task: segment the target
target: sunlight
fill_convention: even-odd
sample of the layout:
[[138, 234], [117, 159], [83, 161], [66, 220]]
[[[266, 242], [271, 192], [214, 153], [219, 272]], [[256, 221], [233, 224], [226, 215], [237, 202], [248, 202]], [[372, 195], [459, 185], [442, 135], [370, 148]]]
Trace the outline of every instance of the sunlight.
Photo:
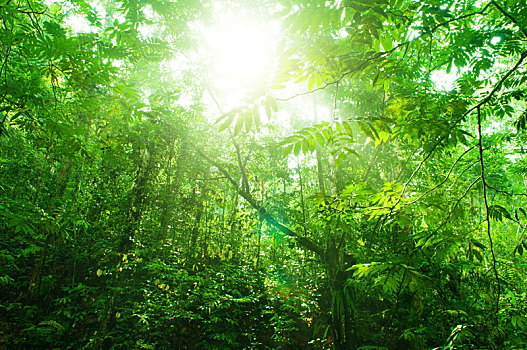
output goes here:
[[270, 58], [269, 40], [263, 28], [257, 24], [245, 24], [241, 25], [236, 23], [224, 28], [209, 30], [207, 34], [207, 44], [212, 50], [215, 61], [213, 63], [213, 69], [219, 78], [233, 79], [240, 84], [246, 84], [257, 81], [265, 71], [268, 65]]
[[454, 66], [451, 71], [452, 72], [447, 73], [447, 71], [443, 69], [435, 71], [431, 73], [431, 79], [434, 83], [436, 88], [441, 91], [445, 91], [446, 92], [451, 91], [455, 88], [455, 84], [456, 80], [459, 76], [457, 68]]
[[[215, 23], [202, 29], [204, 45], [209, 61], [209, 82], [216, 88], [228, 93], [225, 97], [230, 100], [243, 98], [251, 94], [256, 94], [266, 86], [272, 71], [274, 51], [279, 31], [279, 22], [265, 22], [258, 18], [255, 18], [244, 12], [235, 13], [231, 10], [219, 9]], [[232, 104], [235, 100], [227, 103]]]

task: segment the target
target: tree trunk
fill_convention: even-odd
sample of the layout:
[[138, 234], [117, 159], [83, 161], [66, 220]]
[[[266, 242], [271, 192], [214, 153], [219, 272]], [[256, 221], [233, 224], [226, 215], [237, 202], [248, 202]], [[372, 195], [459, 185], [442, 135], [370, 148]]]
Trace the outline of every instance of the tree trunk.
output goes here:
[[319, 192], [323, 195], [325, 196], [326, 195], [324, 179], [324, 171], [323, 166], [320, 146], [317, 144], [315, 152], [316, 153], [317, 167], [317, 175]]
[[204, 202], [206, 198], [208, 190], [208, 180], [210, 172], [210, 167], [206, 167], [204, 173], [204, 180], [201, 185], [200, 194], [197, 205], [197, 211], [193, 227], [191, 232], [190, 253], [192, 257], [196, 251], [197, 240], [199, 235], [201, 220], [204, 212]]
[[164, 198], [163, 196], [161, 207], [159, 239], [161, 241], [165, 241], [168, 235], [170, 218], [169, 214], [170, 204], [170, 200], [177, 196], [180, 186], [180, 182], [179, 181], [181, 177], [183, 166], [183, 162], [186, 155], [186, 145], [185, 141], [181, 141], [179, 152], [176, 162], [174, 174], [171, 171], [171, 161], [173, 154], [171, 154], [166, 170], [167, 174], [167, 183]]

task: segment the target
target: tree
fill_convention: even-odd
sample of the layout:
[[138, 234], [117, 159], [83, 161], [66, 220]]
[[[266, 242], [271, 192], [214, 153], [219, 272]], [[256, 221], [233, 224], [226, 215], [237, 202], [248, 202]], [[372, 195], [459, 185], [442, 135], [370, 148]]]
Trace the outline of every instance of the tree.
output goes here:
[[[0, 189], [2, 344], [8, 347], [183, 348], [412, 348], [519, 348], [525, 345], [525, 228], [524, 153], [527, 15], [517, 1], [393, 1], [389, 0], [212, 2], [204, 1], [63, 2], [46, 5], [40, 2], [6, 0], [1, 5], [0, 108]], [[275, 55], [255, 81], [218, 81], [212, 48], [203, 37], [229, 7], [231, 23], [253, 16], [254, 22], [280, 21], [280, 35], [261, 46]], [[240, 66], [251, 58], [241, 50], [234, 61]], [[257, 41], [259, 33], [246, 30]]]

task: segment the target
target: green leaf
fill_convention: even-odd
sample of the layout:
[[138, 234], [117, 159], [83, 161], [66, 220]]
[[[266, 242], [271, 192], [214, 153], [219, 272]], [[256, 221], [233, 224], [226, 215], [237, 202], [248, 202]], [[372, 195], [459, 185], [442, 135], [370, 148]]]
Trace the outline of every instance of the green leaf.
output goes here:
[[371, 139], [373, 140], [376, 138], [372, 131], [372, 130], [371, 126], [364, 122], [359, 121], [358, 124], [360, 128], [364, 133], [367, 136]]
[[344, 128], [349, 136], [352, 138], [353, 138], [353, 131], [351, 126], [349, 122], [345, 121], [341, 123]]
[[390, 51], [393, 47], [393, 43], [392, 39], [387, 32], [384, 35], [380, 37], [381, 43], [383, 47], [384, 51]]
[[266, 115], [268, 120], [271, 120], [272, 116], [272, 112], [271, 108], [268, 103], [265, 103], [264, 106]]
[[260, 111], [255, 105], [255, 109], [254, 107], [253, 112], [254, 123], [257, 129], [261, 126]]
[[294, 145], [294, 155], [297, 156], [299, 155], [301, 149], [301, 145], [302, 146], [300, 142], [299, 142], [295, 144]]
[[253, 124], [253, 112], [250, 108], [244, 115], [246, 132], [248, 132], [250, 131]]
[[239, 114], [236, 123], [234, 131], [234, 135], [238, 135], [240, 132], [243, 126], [245, 117], [244, 114]]
[[487, 249], [486, 248], [486, 246], [480, 242], [474, 239], [472, 239], [471, 242], [473, 245], [483, 250]]
[[284, 147], [286, 148], [283, 149], [283, 153], [285, 157], [286, 156], [290, 154], [294, 146], [294, 144], [290, 144]]
[[235, 117], [235, 115], [236, 114], [232, 113], [228, 115], [224, 122], [220, 125], [219, 130], [219, 132], [221, 132], [228, 128], [232, 123]]
[[342, 161], [344, 161], [346, 157], [346, 153], [342, 152], [340, 152], [336, 159], [335, 164], [337, 168], [341, 166]]
[[11, 117], [10, 121], [14, 121], [15, 120], [19, 117], [24, 113], [24, 110], [20, 110]]
[[320, 146], [324, 146], [325, 145], [325, 141], [326, 141], [323, 135], [321, 134], [323, 133], [317, 132], [315, 135], [316, 140]]
[[268, 104], [272, 111], [276, 112], [278, 111], [278, 107], [275, 98], [268, 96], [267, 100], [267, 104]]
[[512, 220], [511, 216], [505, 208], [499, 205], [493, 205], [489, 207], [489, 217], [492, 219], [496, 220], [501, 221], [505, 218]]
[[308, 82], [308, 91], [312, 91], [314, 87], [315, 83], [315, 75], [313, 74], [309, 77]]
[[323, 84], [323, 79], [321, 74], [319, 73], [315, 73], [315, 84], [317, 87], [318, 88], [322, 86]]
[[301, 143], [302, 145], [302, 151], [304, 154], [308, 154], [310, 151], [309, 141], [306, 137], [305, 139], [303, 139]]
[[309, 145], [309, 150], [310, 152], [314, 152], [316, 147], [316, 143], [315, 138], [313, 135], [310, 135], [308, 139], [307, 138]]

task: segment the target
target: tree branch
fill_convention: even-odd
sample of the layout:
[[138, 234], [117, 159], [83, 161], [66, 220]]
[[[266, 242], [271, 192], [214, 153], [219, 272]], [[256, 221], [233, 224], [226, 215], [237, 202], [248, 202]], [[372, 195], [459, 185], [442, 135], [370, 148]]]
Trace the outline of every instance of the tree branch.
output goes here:
[[485, 177], [485, 173], [483, 155], [482, 137], [481, 118], [480, 107], [477, 107], [478, 137], [479, 158], [481, 170], [481, 178], [483, 186], [483, 196], [486, 213], [487, 231], [492, 259], [493, 265], [493, 270], [495, 275], [497, 286], [497, 293], [495, 318], [496, 325], [498, 325], [498, 316], [501, 287], [500, 283], [495, 254], [493, 246], [493, 242], [491, 232], [490, 214], [487, 196], [487, 185]]
[[240, 150], [239, 146], [234, 139], [233, 141], [236, 151], [237, 159], [240, 170], [242, 181], [242, 187], [244, 192], [249, 193], [250, 193], [250, 189], [247, 177], [245, 170], [245, 166], [241, 158]]
[[196, 146], [192, 144], [197, 153], [209, 163], [216, 167], [227, 179], [234, 187], [239, 195], [245, 199], [260, 215], [268, 224], [277, 228], [286, 235], [294, 238], [302, 247], [315, 253], [322, 259], [325, 255], [325, 251], [313, 241], [307, 237], [301, 235], [292, 230], [278, 221], [263, 207], [255, 200], [249, 192], [239, 187], [238, 183], [234, 180], [227, 170], [218, 162], [213, 160], [210, 158]]
[[481, 179], [481, 176], [480, 176], [474, 180], [468, 187], [462, 195], [455, 203], [450, 210], [447, 216], [436, 229], [427, 236], [423, 244], [424, 244], [432, 237], [447, 223], [450, 218], [452, 214], [463, 198], [465, 198], [468, 193], [473, 186]]
[[[481, 107], [490, 101], [492, 97], [501, 87], [505, 81], [509, 78], [512, 73], [518, 69], [527, 56], [527, 50], [521, 54], [520, 58], [512, 69], [509, 70], [499, 81], [489, 93], [486, 97], [477, 104], [465, 112], [461, 117], [454, 121], [448, 130], [451, 130], [471, 113], [476, 110], [479, 112]], [[446, 135], [439, 138], [435, 144], [434, 144], [429, 152], [423, 159], [405, 184], [403, 188], [402, 194], [403, 194], [407, 186], [420, 169], [425, 162], [430, 158], [435, 150], [444, 139], [445, 139]]]
[[519, 27], [520, 31], [527, 37], [527, 31], [526, 29], [521, 27], [520, 23], [502, 7], [495, 1], [493, 0], [491, 2], [492, 6], [493, 5], [506, 17], [512, 21], [510, 22], [512, 22]]
[[414, 200], [410, 202], [404, 204], [403, 208], [414, 203], [418, 201], [428, 194], [432, 192], [442, 185], [449, 179], [450, 175], [455, 167], [464, 156], [473, 149], [474, 149], [475, 146], [471, 146], [473, 147], [468, 148], [464, 153], [460, 155], [452, 165], [450, 169], [445, 177], [443, 181], [442, 181], [430, 189], [426, 191], [420, 196]]
[[[310, 91], [300, 93], [284, 98], [276, 98], [280, 101], [287, 101], [303, 95], [311, 94], [311, 93], [322, 90], [332, 85], [338, 84], [347, 76], [363, 69], [372, 61], [389, 55], [402, 47], [406, 47], [405, 54], [410, 44], [426, 35], [430, 35], [440, 28], [457, 21], [477, 15], [483, 15], [491, 4], [489, 3], [479, 11], [474, 12], [457, 17], [438, 24], [432, 28], [424, 32], [412, 39], [394, 46], [391, 50], [378, 52], [367, 58], [359, 65], [343, 73], [335, 80], [328, 82], [324, 82], [324, 85]], [[332, 58], [336, 59], [348, 56], [351, 54], [343, 54]]]

